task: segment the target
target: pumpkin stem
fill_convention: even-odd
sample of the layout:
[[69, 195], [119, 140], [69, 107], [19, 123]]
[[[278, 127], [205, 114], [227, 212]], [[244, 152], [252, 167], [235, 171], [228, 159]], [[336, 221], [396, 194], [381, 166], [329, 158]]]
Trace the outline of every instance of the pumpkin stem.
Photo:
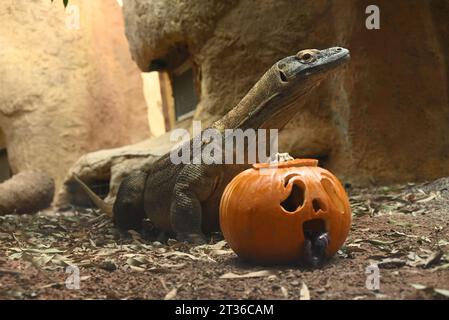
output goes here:
[[290, 153], [276, 153], [271, 157], [269, 162], [272, 163], [276, 163], [285, 162], [295, 159], [288, 154]]
[[287, 152], [282, 154], [278, 153], [271, 158], [269, 162], [265, 163], [255, 163], [251, 166], [255, 169], [273, 169], [289, 167], [301, 167], [305, 166], [312, 167], [318, 167], [318, 159], [296, 159], [292, 158]]

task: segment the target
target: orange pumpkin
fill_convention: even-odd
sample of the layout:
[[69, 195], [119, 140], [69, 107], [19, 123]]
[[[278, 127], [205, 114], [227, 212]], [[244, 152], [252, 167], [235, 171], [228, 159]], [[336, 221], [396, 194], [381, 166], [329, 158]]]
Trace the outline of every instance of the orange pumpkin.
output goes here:
[[351, 223], [351, 213], [349, 201], [344, 188], [335, 176], [325, 169], [318, 167], [318, 161], [313, 159], [295, 159], [278, 163], [276, 168], [271, 168], [269, 164], [254, 164], [252, 168], [244, 171], [235, 177], [227, 186], [222, 196], [220, 204], [220, 225], [224, 236], [230, 246], [241, 258], [255, 262], [268, 263], [294, 262], [300, 260], [303, 252], [305, 228], [321, 228], [329, 234], [329, 242], [325, 256], [329, 257], [337, 252], [347, 238]]

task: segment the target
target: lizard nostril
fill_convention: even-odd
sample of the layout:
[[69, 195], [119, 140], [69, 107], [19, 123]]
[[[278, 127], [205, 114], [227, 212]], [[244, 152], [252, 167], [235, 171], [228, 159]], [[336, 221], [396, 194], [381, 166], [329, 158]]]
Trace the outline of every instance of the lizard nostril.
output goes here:
[[288, 82], [287, 77], [284, 72], [280, 70], [279, 72], [280, 78], [282, 82], [287, 82], [287, 80]]

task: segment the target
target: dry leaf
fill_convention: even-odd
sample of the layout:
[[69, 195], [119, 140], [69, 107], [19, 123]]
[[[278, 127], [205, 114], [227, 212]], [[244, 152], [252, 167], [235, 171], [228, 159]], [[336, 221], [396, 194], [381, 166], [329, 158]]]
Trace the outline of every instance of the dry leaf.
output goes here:
[[433, 272], [441, 270], [445, 270], [449, 269], [449, 263], [445, 263], [447, 264], [444, 264], [440, 266], [438, 266], [432, 269], [431, 272]]
[[281, 286], [280, 288], [283, 295], [285, 299], [287, 299], [289, 295], [288, 291], [285, 287]]
[[175, 288], [174, 288], [165, 295], [164, 300], [171, 300], [175, 298], [177, 294], [177, 290], [179, 289]]
[[302, 283], [300, 291], [300, 300], [310, 300], [310, 293], [308, 288], [304, 281]]
[[428, 257], [428, 258], [425, 262], [424, 267], [427, 268], [428, 268], [436, 264], [440, 261], [443, 256], [443, 251], [439, 250], [434, 252]]
[[252, 272], [244, 274], [236, 274], [231, 272], [224, 274], [221, 277], [220, 275], [220, 279], [229, 279], [248, 278], [249, 278], [271, 276], [271, 271], [266, 270], [262, 270], [260, 271]]
[[38, 287], [38, 289], [44, 289], [53, 287], [57, 286], [61, 286], [65, 285], [65, 281], [60, 281], [62, 282], [56, 282], [44, 285]]
[[170, 252], [162, 254], [163, 256], [168, 257], [172, 256], [187, 257], [193, 260], [199, 260], [199, 258], [194, 256], [194, 255], [183, 252], [177, 251], [172, 251], [174, 252]]
[[130, 269], [134, 270], [132, 271], [140, 272], [144, 272], [145, 270], [145, 268], [135, 266], [129, 265]]
[[392, 241], [387, 241], [376, 239], [365, 239], [364, 242], [367, 242], [374, 245], [390, 245], [395, 243], [399, 241], [400, 240]]
[[367, 250], [361, 247], [362, 244], [360, 243], [351, 243], [347, 245], [346, 248], [348, 252], [348, 253], [359, 252], [364, 252]]
[[421, 241], [429, 243], [433, 242], [427, 237], [423, 236], [421, 236], [418, 241]]
[[411, 227], [411, 228], [420, 226], [419, 224], [415, 224], [408, 222], [403, 221], [395, 220], [391, 218], [389, 219], [389, 223], [399, 226], [406, 227]]
[[206, 244], [195, 247], [195, 249], [202, 249], [215, 250], [219, 250], [226, 246], [226, 242], [227, 241], [223, 240], [212, 245]]
[[171, 264], [165, 263], [161, 263], [157, 265], [162, 268], [181, 268], [185, 266], [187, 264], [185, 263]]
[[394, 232], [390, 235], [392, 236], [399, 237], [406, 236], [408, 235], [402, 232], [396, 231], [392, 231]]
[[428, 202], [432, 200], [436, 197], [436, 194], [431, 194], [431, 195], [423, 199], [417, 200], [416, 203], [423, 203]]
[[377, 264], [379, 268], [383, 268], [387, 269], [398, 268], [404, 266], [406, 263], [406, 261], [401, 259], [395, 258], [386, 258], [388, 259], [384, 259]]
[[411, 286], [417, 290], [423, 290], [427, 289], [427, 286], [420, 284], [410, 283], [410, 287]]
[[39, 267], [43, 267], [44, 266], [52, 260], [54, 256], [53, 255], [49, 255], [43, 254], [37, 257], [33, 257], [32, 256], [31, 261], [35, 266]]
[[232, 254], [233, 252], [232, 250], [228, 250], [216, 249], [218, 250], [213, 250], [211, 251], [211, 255], [223, 255]]
[[4, 274], [8, 274], [17, 275], [22, 273], [23, 272], [19, 271], [8, 269], [0, 268], [0, 275]]
[[65, 267], [74, 264], [73, 260], [68, 257], [69, 256], [65, 256], [57, 254], [56, 254], [51, 261], [52, 263], [56, 265]]
[[100, 256], [108, 256], [113, 254], [121, 250], [117, 249], [102, 249], [95, 255]]
[[47, 254], [52, 254], [63, 253], [64, 251], [55, 248], [37, 249], [31, 248], [28, 248], [21, 250], [28, 253]]
[[8, 256], [8, 257], [10, 260], [14, 260], [21, 259], [23, 254], [21, 253], [23, 252], [18, 252], [14, 253]]
[[434, 292], [444, 296], [447, 297], [449, 297], [449, 290], [444, 289], [440, 289], [436, 288], [435, 287]]
[[148, 262], [146, 259], [142, 259], [141, 257], [129, 257], [126, 262], [129, 266], [134, 267], [139, 267], [144, 268]]
[[11, 236], [7, 233], [0, 232], [0, 240], [6, 240], [11, 238]]

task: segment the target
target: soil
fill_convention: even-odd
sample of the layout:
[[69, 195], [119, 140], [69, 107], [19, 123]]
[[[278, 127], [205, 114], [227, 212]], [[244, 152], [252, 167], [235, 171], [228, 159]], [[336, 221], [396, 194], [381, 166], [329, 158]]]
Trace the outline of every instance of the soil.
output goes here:
[[[449, 179], [441, 179], [430, 183], [364, 188], [348, 187], [353, 214], [353, 223], [346, 245], [321, 269], [309, 270], [296, 266], [261, 266], [245, 263], [236, 256], [219, 234], [212, 236], [208, 245], [194, 246], [170, 240], [164, 244], [146, 239], [145, 235], [132, 231], [125, 234], [117, 232], [106, 217], [93, 210], [72, 210], [65, 212], [46, 211], [33, 215], [8, 215], [0, 217], [0, 299], [449, 299]], [[366, 285], [376, 268], [366, 268], [377, 264], [380, 280], [378, 289]], [[79, 267], [79, 290], [73, 280], [77, 270], [70, 265]]]

